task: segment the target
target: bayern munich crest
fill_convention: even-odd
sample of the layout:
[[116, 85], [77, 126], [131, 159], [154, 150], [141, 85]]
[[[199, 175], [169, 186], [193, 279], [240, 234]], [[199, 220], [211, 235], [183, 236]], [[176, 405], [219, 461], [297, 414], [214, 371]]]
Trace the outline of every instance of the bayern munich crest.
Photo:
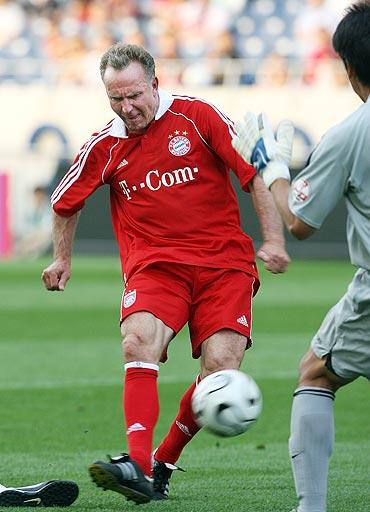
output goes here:
[[128, 308], [134, 304], [136, 300], [136, 289], [132, 291], [131, 291], [124, 295], [124, 297], [123, 304], [124, 308]]
[[169, 143], [168, 148], [171, 153], [176, 156], [182, 156], [186, 154], [190, 151], [191, 146], [190, 142], [188, 138], [182, 135], [180, 136], [176, 136], [171, 139]]

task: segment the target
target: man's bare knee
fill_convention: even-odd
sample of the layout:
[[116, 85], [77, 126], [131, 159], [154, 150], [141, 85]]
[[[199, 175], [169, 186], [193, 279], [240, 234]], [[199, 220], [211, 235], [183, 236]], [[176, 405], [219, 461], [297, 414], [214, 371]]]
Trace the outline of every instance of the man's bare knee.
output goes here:
[[144, 354], [147, 352], [146, 348], [145, 343], [142, 338], [138, 335], [134, 333], [129, 333], [123, 338], [122, 343], [122, 348], [124, 359], [127, 362], [137, 361], [138, 360], [143, 361]]
[[216, 333], [206, 340], [205, 341], [202, 346], [202, 360], [201, 358], [202, 374], [203, 377], [209, 374], [225, 369], [239, 369], [241, 363], [243, 358], [247, 340], [245, 337], [234, 331], [225, 329]]
[[228, 357], [226, 356], [221, 358], [217, 357], [210, 357], [205, 360], [203, 366], [203, 374], [206, 375], [225, 369], [239, 369], [240, 365], [240, 361], [234, 357]]
[[299, 380], [299, 387], [306, 386], [320, 387], [328, 389], [334, 392], [345, 383], [338, 377], [329, 370], [326, 365], [326, 358], [320, 358], [316, 356], [312, 349], [308, 349], [310, 350], [301, 358], [299, 370], [300, 371]]
[[122, 349], [125, 362], [141, 361], [144, 362], [158, 363], [163, 351], [167, 346], [174, 332], [169, 328], [159, 319], [147, 312], [138, 312], [131, 315], [123, 321], [121, 326], [122, 342]]

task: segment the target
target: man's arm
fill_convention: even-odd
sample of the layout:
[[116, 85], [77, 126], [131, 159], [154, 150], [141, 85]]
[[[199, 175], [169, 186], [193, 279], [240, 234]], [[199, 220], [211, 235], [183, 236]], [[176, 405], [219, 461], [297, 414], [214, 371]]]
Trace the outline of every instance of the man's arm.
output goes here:
[[288, 180], [280, 178], [274, 181], [270, 187], [270, 189], [279, 212], [289, 232], [296, 238], [300, 240], [303, 240], [311, 236], [316, 230], [294, 215], [291, 211], [288, 204], [288, 199], [290, 188], [290, 184]]
[[64, 291], [66, 284], [70, 277], [71, 273], [71, 261], [73, 241], [79, 217], [80, 211], [69, 217], [63, 217], [55, 213], [53, 215], [53, 233], [54, 259], [52, 263], [42, 272], [42, 279], [47, 290], [54, 291]]
[[290, 261], [290, 259], [285, 249], [285, 241], [283, 231], [283, 225], [279, 214], [274, 203], [273, 197], [264, 184], [262, 178], [257, 175], [250, 184], [251, 193], [255, 210], [259, 220], [263, 243], [256, 255], [264, 262], [266, 269], [273, 273], [280, 273], [285, 271]]

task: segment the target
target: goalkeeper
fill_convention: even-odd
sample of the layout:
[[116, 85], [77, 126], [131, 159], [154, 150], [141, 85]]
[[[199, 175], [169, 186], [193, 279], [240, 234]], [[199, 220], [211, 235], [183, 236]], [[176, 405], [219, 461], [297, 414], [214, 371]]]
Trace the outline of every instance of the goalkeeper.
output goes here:
[[262, 115], [259, 120], [252, 114], [246, 114], [245, 123], [238, 128], [238, 135], [232, 144], [246, 161], [253, 163], [270, 189], [280, 213], [290, 233], [300, 240], [306, 239], [318, 229], [340, 198], [344, 197], [348, 214], [347, 237], [351, 262], [357, 269], [347, 292], [327, 314], [312, 341], [310, 348], [301, 361], [299, 383], [293, 399], [289, 448], [299, 505], [291, 512], [325, 512], [329, 463], [334, 441], [333, 403], [336, 390], [362, 376], [370, 379], [370, 130], [370, 1], [359, 1], [350, 7], [334, 33], [332, 45], [343, 61], [352, 87], [364, 103], [355, 112], [327, 132], [313, 152], [307, 166], [290, 185], [289, 166], [293, 136], [292, 124], [286, 121], [279, 125], [275, 139], [266, 116]]

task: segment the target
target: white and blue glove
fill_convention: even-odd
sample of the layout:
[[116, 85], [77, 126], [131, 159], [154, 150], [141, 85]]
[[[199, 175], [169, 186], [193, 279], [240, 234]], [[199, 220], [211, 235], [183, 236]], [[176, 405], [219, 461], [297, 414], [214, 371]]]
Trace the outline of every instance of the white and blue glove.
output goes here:
[[282, 121], [278, 126], [275, 138], [270, 121], [265, 113], [260, 114], [257, 119], [255, 114], [249, 112], [245, 115], [244, 122], [236, 124], [236, 134], [233, 138], [232, 144], [234, 148], [242, 157], [246, 161], [254, 166], [263, 179], [268, 189], [276, 179], [282, 178], [290, 181], [289, 165], [291, 160], [292, 149], [294, 133], [294, 128], [291, 122], [287, 120]]

